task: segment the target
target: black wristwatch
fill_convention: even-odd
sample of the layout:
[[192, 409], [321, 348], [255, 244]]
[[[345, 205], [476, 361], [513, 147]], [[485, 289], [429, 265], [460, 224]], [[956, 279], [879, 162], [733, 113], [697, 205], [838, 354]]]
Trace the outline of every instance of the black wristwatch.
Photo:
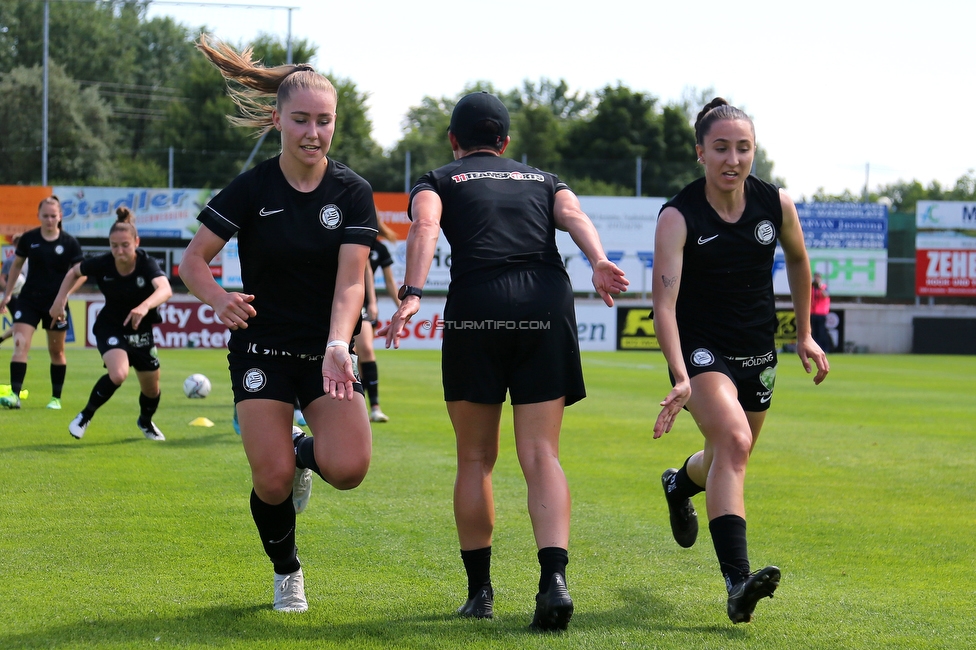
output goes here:
[[418, 298], [422, 298], [424, 292], [419, 288], [408, 285], [402, 285], [398, 292], [398, 299], [402, 301], [408, 296], [417, 296]]

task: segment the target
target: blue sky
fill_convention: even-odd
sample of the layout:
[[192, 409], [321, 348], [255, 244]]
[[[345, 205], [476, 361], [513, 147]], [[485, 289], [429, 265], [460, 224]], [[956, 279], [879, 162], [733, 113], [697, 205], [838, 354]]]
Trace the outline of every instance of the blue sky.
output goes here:
[[[365, 0], [337, 3], [314, 0], [257, 0], [261, 5], [292, 6], [292, 37], [308, 39], [318, 46], [317, 68], [352, 80], [368, 94], [375, 139], [386, 148], [398, 140], [404, 113], [424, 96], [454, 96], [474, 81], [487, 80], [503, 91], [539, 78], [565, 79], [573, 90], [593, 91], [618, 82], [666, 101], [677, 101], [690, 90], [711, 88], [754, 116], [759, 144], [766, 149], [793, 197], [810, 196], [819, 186], [832, 193], [863, 189], [867, 172], [870, 187], [903, 179], [950, 184], [976, 166], [976, 128], [971, 124], [976, 98], [972, 72], [976, 3], [947, 0], [877, 2], [856, 0], [801, 3], [742, 0], [737, 3], [701, 0], [694, 3], [641, 1], [472, 2]], [[238, 44], [264, 32], [286, 37], [289, 11], [279, 9], [153, 4], [149, 16], [168, 15], [189, 26], [208, 25], [217, 36]]]

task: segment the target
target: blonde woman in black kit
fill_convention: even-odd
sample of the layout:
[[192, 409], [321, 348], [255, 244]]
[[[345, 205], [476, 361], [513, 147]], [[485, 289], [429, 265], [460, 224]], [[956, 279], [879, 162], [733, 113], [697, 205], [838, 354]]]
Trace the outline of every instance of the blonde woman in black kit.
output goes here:
[[160, 399], [158, 354], [153, 339], [152, 325], [162, 322], [156, 308], [171, 297], [172, 291], [168, 280], [156, 261], [139, 247], [139, 238], [132, 213], [125, 206], [116, 210], [117, 220], [109, 229], [110, 252], [86, 259], [69, 269], [50, 310], [51, 317], [57, 319], [64, 317], [68, 295], [72, 288], [91, 275], [106, 299], [95, 321], [93, 332], [107, 372], [95, 383], [85, 408], [68, 424], [69, 433], [78, 440], [84, 435], [97, 409], [109, 400], [128, 375], [130, 366], [136, 369], [140, 387], [138, 427], [147, 439], [161, 441], [166, 438], [152, 420]]
[[[30, 272], [18, 298], [13, 320], [14, 351], [10, 363], [11, 395], [0, 397], [0, 406], [10, 409], [21, 409], [20, 393], [26, 376], [28, 356], [33, 336], [39, 323], [47, 330], [52, 396], [46, 408], [61, 410], [60, 400], [66, 373], [66, 360], [64, 347], [68, 324], [66, 319], [51, 319], [49, 311], [67, 270], [82, 259], [82, 250], [77, 240], [61, 229], [61, 205], [58, 197], [52, 196], [41, 201], [37, 210], [41, 226], [23, 234], [17, 245], [14, 261], [9, 272], [10, 277], [17, 279], [25, 262], [30, 261]], [[12, 299], [15, 283], [9, 283], [0, 301], [1, 312]]]
[[[308, 608], [296, 543], [296, 513], [305, 507], [311, 487], [310, 469], [338, 490], [353, 489], [365, 478], [371, 458], [371, 433], [363, 392], [349, 347], [358, 324], [364, 298], [364, 278], [369, 250], [378, 230], [370, 185], [342, 163], [327, 158], [335, 128], [337, 95], [331, 82], [306, 64], [267, 68], [250, 62], [250, 49], [242, 53], [201, 37], [198, 47], [233, 85], [229, 91], [244, 113], [237, 123], [267, 131], [273, 128], [281, 133], [281, 153], [237, 177], [198, 215], [201, 225], [183, 256], [179, 273], [192, 293], [211, 307], [231, 332], [228, 359], [243, 444], [252, 474], [251, 513], [274, 571], [274, 609], [300, 613]], [[234, 234], [238, 236], [243, 292], [226, 291], [215, 282], [208, 264]], [[292, 430], [295, 397], [315, 438]]]
[[654, 427], [655, 439], [669, 431], [682, 407], [690, 411], [705, 439], [704, 449], [690, 456], [681, 469], [667, 469], [662, 478], [674, 538], [683, 548], [695, 544], [699, 522], [690, 497], [705, 490], [710, 532], [728, 592], [727, 613], [733, 623], [750, 622], [757, 601], [773, 594], [780, 581], [780, 569], [772, 565], [752, 573], [747, 553], [744, 488], [746, 466], [761, 429], [773, 394], [777, 361], [774, 338], [777, 323], [772, 282], [772, 267], [777, 239], [784, 250], [797, 327], [797, 352], [807, 373], [816, 364], [815, 384], [821, 383], [830, 369], [825, 354], [812, 338], [809, 318], [811, 270], [796, 209], [791, 199], [778, 188], [749, 175], [755, 155], [755, 133], [751, 118], [718, 97], [702, 109], [695, 124], [698, 159], [704, 166], [705, 177], [691, 183], [661, 209], [656, 232], [653, 287], [655, 328], [674, 386], [663, 402]]

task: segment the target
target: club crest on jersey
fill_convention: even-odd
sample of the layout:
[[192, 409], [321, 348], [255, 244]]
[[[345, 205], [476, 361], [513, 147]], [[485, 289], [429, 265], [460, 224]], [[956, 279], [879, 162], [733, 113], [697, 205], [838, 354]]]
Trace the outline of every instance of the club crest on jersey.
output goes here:
[[692, 364], [697, 367], [703, 367], [711, 365], [714, 363], [714, 358], [711, 352], [704, 348], [699, 348], [692, 352], [690, 359]]
[[756, 226], [755, 233], [755, 237], [761, 244], [766, 245], [770, 244], [775, 240], [776, 236], [775, 228], [770, 220], [764, 220]]
[[146, 283], [145, 279], [141, 276], [137, 276], [139, 277], [136, 277], [136, 284], [138, 288], [142, 288], [145, 287]]
[[56, 254], [59, 255], [63, 254], [64, 250], [63, 246], [59, 244], [54, 249]]
[[243, 381], [243, 386], [246, 391], [251, 392], [258, 392], [265, 386], [267, 381], [265, 373], [261, 370], [257, 368], [252, 368], [245, 373]]
[[342, 218], [341, 212], [335, 204], [329, 204], [322, 208], [320, 215], [320, 223], [327, 229], [336, 229], [341, 224]]

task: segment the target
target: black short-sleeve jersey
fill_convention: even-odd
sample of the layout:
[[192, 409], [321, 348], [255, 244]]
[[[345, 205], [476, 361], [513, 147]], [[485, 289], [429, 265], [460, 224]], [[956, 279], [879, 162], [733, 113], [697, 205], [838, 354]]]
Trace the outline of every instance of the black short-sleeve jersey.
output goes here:
[[493, 278], [515, 266], [525, 268], [544, 266], [565, 270], [555, 242], [554, 198], [557, 192], [570, 189], [554, 175], [490, 153], [474, 153], [430, 172], [421, 177], [411, 192], [410, 203], [418, 192], [428, 190], [436, 191], [442, 202], [441, 227], [451, 246], [451, 287], [469, 285]]
[[40, 227], [24, 233], [18, 243], [15, 254], [25, 258], [30, 262], [30, 272], [20, 295], [39, 303], [53, 303], [68, 270], [83, 259], [82, 247], [73, 236], [62, 231], [54, 241], [44, 240]]
[[676, 318], [681, 338], [714, 345], [719, 352], [726, 355], [753, 354], [772, 349], [776, 325], [772, 272], [777, 239], [782, 228], [783, 216], [778, 187], [750, 175], [745, 182], [746, 206], [741, 218], [733, 224], [722, 220], [706, 199], [704, 177], [692, 182], [661, 208], [674, 207], [683, 215], [688, 230], [683, 253], [683, 267], [676, 307]]
[[[119, 275], [114, 258], [110, 252], [83, 260], [80, 266], [81, 273], [95, 281], [105, 298], [104, 306], [97, 316], [95, 325], [96, 329], [102, 326], [121, 327], [131, 311], [154, 293], [153, 279], [166, 276], [155, 259], [141, 249], [136, 249], [136, 265], [133, 272], [125, 276]], [[162, 321], [157, 309], [153, 307], [141, 321], [139, 328], [132, 331], [140, 333], [151, 331], [153, 325]]]
[[299, 192], [285, 179], [276, 157], [265, 161], [239, 176], [209, 202], [197, 219], [225, 241], [237, 234], [244, 293], [253, 294], [256, 315], [248, 320], [248, 328], [233, 330], [228, 348], [232, 351], [246, 352], [249, 344], [296, 354], [321, 354], [327, 342], [331, 321], [331, 309], [337, 275], [339, 247], [344, 244], [372, 245], [377, 233], [375, 208], [369, 184], [345, 165], [329, 159], [326, 173], [320, 185], [312, 192]]
[[387, 246], [377, 238], [371, 246], [369, 258], [371, 269], [374, 273], [380, 268], [386, 268], [392, 265], [394, 261]]

